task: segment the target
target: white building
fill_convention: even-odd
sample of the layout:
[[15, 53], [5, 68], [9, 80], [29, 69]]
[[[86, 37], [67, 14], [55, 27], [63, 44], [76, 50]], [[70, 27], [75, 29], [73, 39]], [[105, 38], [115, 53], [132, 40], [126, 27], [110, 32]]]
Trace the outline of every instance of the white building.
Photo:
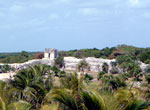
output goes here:
[[57, 58], [58, 56], [58, 50], [56, 49], [47, 48], [45, 49], [44, 58], [53, 60]]

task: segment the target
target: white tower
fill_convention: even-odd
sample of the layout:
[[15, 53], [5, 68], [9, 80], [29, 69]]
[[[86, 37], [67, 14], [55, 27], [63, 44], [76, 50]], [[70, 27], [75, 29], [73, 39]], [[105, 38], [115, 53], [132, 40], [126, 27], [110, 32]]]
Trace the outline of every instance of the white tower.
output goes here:
[[58, 50], [56, 49], [47, 48], [45, 49], [44, 58], [45, 58], [53, 60], [57, 58], [58, 56]]

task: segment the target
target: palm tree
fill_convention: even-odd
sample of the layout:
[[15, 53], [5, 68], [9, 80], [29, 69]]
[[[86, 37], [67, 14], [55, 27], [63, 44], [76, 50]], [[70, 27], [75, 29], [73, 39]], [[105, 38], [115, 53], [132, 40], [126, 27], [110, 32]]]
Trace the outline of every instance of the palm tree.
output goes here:
[[82, 105], [81, 96], [81, 92], [84, 87], [84, 85], [83, 81], [84, 81], [83, 77], [80, 76], [82, 75], [75, 73], [71, 73], [71, 74], [65, 77], [60, 80], [62, 85], [62, 87], [63, 87], [70, 90], [76, 99], [79, 106], [82, 108], [81, 103]]
[[[51, 96], [51, 100], [59, 103], [62, 108], [69, 110], [106, 110], [107, 108], [103, 98], [102, 97], [98, 92], [94, 91], [89, 91], [85, 90], [81, 92], [81, 97], [82, 103], [79, 107], [78, 101], [75, 96], [75, 95], [71, 93], [73, 92], [67, 89], [63, 89], [59, 88], [58, 89], [54, 89], [51, 94], [52, 98]], [[82, 109], [81, 107], [82, 105]]]
[[13, 93], [15, 89], [11, 88], [8, 87], [7, 83], [0, 81], [0, 110], [19, 110], [17, 109], [22, 110], [30, 110], [32, 107], [32, 105], [27, 102], [23, 101], [19, 100], [21, 101], [17, 101], [13, 102], [11, 101], [13, 100], [11, 94], [12, 96], [12, 91]]
[[5, 83], [1, 81], [0, 82], [0, 110], [7, 110], [7, 106], [9, 102], [9, 97], [7, 96], [8, 94], [7, 95], [8, 91], [6, 89], [6, 83]]
[[103, 98], [102, 97], [98, 92], [94, 91], [83, 91], [81, 97], [82, 95], [82, 98], [84, 105], [86, 109], [84, 110], [106, 110], [107, 109]]
[[131, 90], [121, 89], [117, 91], [117, 94], [116, 92], [115, 96], [118, 101], [117, 105], [116, 106], [117, 109], [120, 110], [148, 110], [148, 107], [150, 107], [150, 103], [142, 100], [140, 97], [140, 93], [139, 89], [132, 88], [134, 89]]
[[77, 66], [77, 68], [80, 73], [81, 70], [84, 74], [85, 69], [89, 69], [89, 64], [84, 60], [82, 60], [82, 62], [81, 60]]
[[46, 104], [42, 106], [40, 110], [61, 110], [58, 105], [59, 104]]
[[54, 101], [59, 102], [61, 107], [65, 109], [70, 108], [68, 109], [75, 110], [79, 110], [79, 107], [77, 101], [75, 97], [72, 93], [73, 92], [67, 89], [63, 89], [59, 88], [58, 89], [54, 89], [51, 93], [52, 99], [51, 97], [52, 101]]
[[15, 76], [13, 81], [11, 82], [13, 86], [19, 90], [20, 90], [20, 93], [18, 93], [20, 98], [20, 99], [28, 101], [28, 102], [33, 104], [34, 106], [34, 108], [39, 108], [40, 106], [43, 102], [43, 100], [46, 95], [52, 87], [53, 83], [52, 85], [52, 78], [48, 72], [50, 71], [48, 66], [43, 65], [35, 65], [35, 66], [28, 68], [30, 69], [25, 69], [18, 72], [16, 76]]
[[106, 73], [108, 73], [109, 67], [109, 66], [105, 61], [104, 64], [102, 66], [103, 71]]
[[8, 106], [8, 110], [31, 110], [32, 109], [32, 105], [30, 103], [23, 101], [17, 101], [19, 102], [15, 102], [11, 104]]
[[61, 79], [62, 84], [62, 88], [53, 89], [51, 93], [49, 95], [48, 94], [46, 99], [50, 98], [53, 101], [59, 102], [59, 103], [61, 107], [66, 109], [67, 107], [70, 110], [105, 110], [106, 108], [106, 106], [103, 99], [99, 93], [95, 91], [88, 91], [86, 90], [83, 82], [83, 78], [78, 74], [77, 73], [73, 73], [68, 76], [65, 76], [67, 77]]
[[65, 76], [67, 77], [61, 78], [60, 82], [61, 80], [62, 87], [64, 87], [64, 88], [72, 90], [75, 94], [76, 93], [80, 91], [84, 88], [84, 84], [83, 81], [84, 81], [83, 77], [80, 76], [82, 75], [75, 73], [70, 73], [72, 74]]

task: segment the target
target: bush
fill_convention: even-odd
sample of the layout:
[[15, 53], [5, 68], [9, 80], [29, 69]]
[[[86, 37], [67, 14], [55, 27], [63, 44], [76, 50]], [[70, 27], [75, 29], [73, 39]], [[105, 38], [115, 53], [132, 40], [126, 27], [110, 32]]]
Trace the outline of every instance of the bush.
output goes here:
[[150, 66], [147, 66], [144, 70], [145, 73], [150, 73]]
[[90, 81], [94, 79], [93, 76], [86, 73], [84, 77], [84, 81], [88, 84]]
[[102, 78], [103, 85], [102, 86], [102, 90], [113, 91], [113, 90], [117, 90], [118, 88], [125, 87], [127, 86], [124, 79], [123, 79], [119, 77], [115, 77], [111, 75], [107, 76], [106, 76]]
[[102, 70], [106, 73], [108, 73], [109, 66], [105, 61], [102, 66]]
[[56, 66], [54, 66], [51, 68], [52, 72], [56, 75], [54, 76], [60, 76], [58, 74], [60, 73], [60, 69]]
[[97, 78], [98, 80], [102, 79], [104, 74], [106, 74], [106, 72], [102, 71], [100, 73], [99, 71]]
[[37, 53], [34, 58], [36, 59], [40, 59], [44, 58], [44, 53], [42, 51], [41, 53]]
[[7, 73], [7, 72], [12, 70], [14, 68], [12, 68], [8, 65], [1, 65], [0, 67], [1, 73]]
[[93, 80], [94, 79], [93, 76], [86, 73], [84, 79]]
[[60, 56], [56, 59], [55, 60], [55, 65], [61, 68], [62, 67], [64, 66], [64, 57]]
[[146, 50], [146, 51], [141, 53], [138, 57], [140, 60], [140, 61], [144, 62], [148, 62], [149, 59], [150, 61], [150, 50]]
[[149, 73], [145, 75], [145, 79], [147, 80], [148, 84], [150, 84], [150, 73]]
[[134, 60], [133, 56], [127, 55], [120, 55], [122, 56], [118, 56], [116, 60], [116, 62], [120, 65], [124, 63], [133, 63], [134, 61]]
[[59, 76], [60, 77], [65, 77], [66, 76], [66, 72], [64, 71], [60, 71]]
[[115, 74], [119, 73], [118, 68], [112, 68], [110, 71], [110, 73]]
[[113, 62], [112, 60], [111, 65], [112, 67], [116, 67], [117, 66], [117, 62]]

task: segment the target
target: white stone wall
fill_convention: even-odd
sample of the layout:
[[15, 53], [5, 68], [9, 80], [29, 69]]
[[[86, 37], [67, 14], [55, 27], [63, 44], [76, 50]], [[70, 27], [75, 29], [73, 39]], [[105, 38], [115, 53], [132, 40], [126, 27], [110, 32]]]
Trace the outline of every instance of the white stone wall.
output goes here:
[[49, 53], [44, 53], [44, 58], [49, 58], [50, 54], [49, 56]]
[[17, 73], [0, 73], [0, 80], [6, 81], [10, 79], [13, 79], [13, 76]]
[[[90, 68], [90, 71], [97, 72], [102, 71], [102, 66], [105, 61], [109, 66], [109, 71], [110, 71], [112, 67], [111, 67], [110, 63], [113, 61], [115, 61], [115, 59], [111, 60], [98, 58], [88, 57], [89, 58], [85, 58], [85, 61], [89, 64]], [[65, 67], [66, 70], [76, 70], [77, 66], [78, 63], [84, 59], [78, 59], [74, 57], [64, 57]]]
[[[109, 66], [109, 72], [112, 68], [110, 63], [113, 62], [117, 61], [114, 58], [113, 60], [98, 58], [88, 57], [89, 58], [85, 58], [84, 60], [88, 63], [90, 67], [90, 71], [93, 72], [97, 72], [102, 71], [102, 67], [103, 63], [105, 63], [106, 62]], [[8, 64], [9, 65], [17, 69], [23, 69], [33, 65], [40, 64], [45, 64], [53, 66], [55, 61], [54, 59], [52, 60], [53, 59], [42, 58], [44, 59], [39, 59], [31, 60], [27, 62], [19, 64], [20, 63]], [[72, 70], [76, 71], [77, 69], [77, 64], [78, 66], [79, 62], [83, 60], [83, 59], [80, 59], [73, 57], [64, 57], [64, 62], [65, 68], [63, 69], [68, 70]], [[0, 80], [4, 79], [8, 79], [12, 76], [11, 73], [5, 74], [7, 73], [3, 74], [1, 72], [0, 76]], [[140, 66], [143, 72], [144, 70], [148, 65], [149, 67], [149, 65], [139, 62], [137, 62]], [[0, 65], [4, 65], [5, 64], [0, 64]]]
[[[23, 69], [33, 65], [40, 64], [54, 65], [54, 60], [50, 59], [42, 58], [44, 59], [40, 59], [30, 60], [29, 61], [24, 63], [20, 63], [8, 64], [8, 65], [17, 69]], [[0, 64], [0, 65], [4, 65], [5, 64]]]

